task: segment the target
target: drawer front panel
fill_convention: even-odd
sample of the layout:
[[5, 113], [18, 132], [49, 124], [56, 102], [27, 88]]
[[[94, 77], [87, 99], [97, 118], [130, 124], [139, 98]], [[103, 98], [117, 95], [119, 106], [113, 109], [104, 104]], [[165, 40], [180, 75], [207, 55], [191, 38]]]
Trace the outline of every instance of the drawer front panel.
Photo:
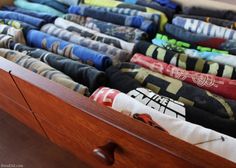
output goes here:
[[83, 148], [80, 143], [76, 142], [69, 137], [61, 134], [62, 133], [59, 133], [56, 128], [44, 120], [39, 117], [37, 117], [42, 125], [47, 134], [48, 136], [49, 134], [49, 139], [54, 143], [59, 145], [61, 147], [69, 151], [85, 162], [89, 163], [88, 167], [104, 167], [104, 165], [97, 160], [90, 152], [90, 154], [86, 154], [89, 152], [83, 150]]
[[[128, 134], [117, 129], [102, 122], [99, 122], [96, 118], [92, 117], [77, 109], [61, 107], [61, 110], [44, 110], [45, 113], [43, 115], [36, 113], [45, 120], [52, 125], [52, 129], [57, 131], [64, 136], [69, 138], [73, 141], [80, 145], [80, 147], [83, 152], [83, 154], [89, 158], [93, 157], [92, 151], [99, 146], [105, 145], [110, 139], [115, 142], [121, 147], [121, 151], [115, 154], [115, 162], [114, 167], [153, 167], [157, 166], [164, 167], [168, 166], [175, 167], [181, 167], [185, 166], [190, 167], [192, 166], [188, 163], [173, 156], [168, 153], [157, 148], [151, 147], [145, 143], [134, 138]], [[55, 136], [48, 131], [47, 133], [49, 137], [53, 138]], [[55, 106], [50, 106], [49, 109], [56, 109]], [[44, 124], [41, 125], [47, 130], [44, 126]], [[88, 161], [90, 162], [94, 162], [93, 160]]]
[[10, 73], [7, 72], [1, 69], [0, 70], [0, 93], [5, 96], [11, 99], [20, 105], [26, 108], [28, 108], [28, 106], [20, 92], [13, 80], [10, 74]]
[[0, 94], [0, 107], [3, 111], [8, 112], [11, 116], [15, 117], [15, 118], [29, 127], [41, 135], [45, 137], [46, 137], [45, 133], [44, 132], [39, 124], [39, 123], [31, 112], [23, 108], [14, 102], [12, 101], [7, 97]]

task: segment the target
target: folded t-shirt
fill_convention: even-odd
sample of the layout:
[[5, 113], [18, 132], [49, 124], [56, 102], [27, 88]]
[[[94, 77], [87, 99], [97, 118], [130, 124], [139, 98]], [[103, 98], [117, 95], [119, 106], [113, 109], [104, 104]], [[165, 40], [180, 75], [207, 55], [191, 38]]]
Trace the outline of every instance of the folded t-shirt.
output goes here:
[[56, 16], [63, 16], [64, 13], [53, 8], [46, 5], [41, 4], [37, 3], [33, 3], [26, 0], [14, 0], [14, 5], [17, 7], [27, 10], [35, 12], [45, 13]]
[[171, 0], [154, 0], [154, 2], [156, 2], [161, 5], [167, 7], [171, 9], [175, 9], [173, 10], [178, 11], [180, 7], [179, 4], [176, 3]]
[[24, 14], [34, 17], [39, 18], [45, 20], [45, 22], [50, 23], [54, 21], [57, 17], [57, 16], [50, 15], [46, 13], [40, 13], [27, 10], [13, 6], [4, 6], [3, 10], [10, 11], [11, 11]]
[[184, 105], [184, 104], [178, 101], [176, 101], [170, 98], [156, 94], [150, 90], [149, 90], [145, 88], [136, 88], [128, 93], [128, 95], [137, 100], [143, 104], [162, 113], [166, 115], [196, 124], [206, 127], [233, 137], [236, 137], [236, 122], [235, 120], [223, 119], [208, 112], [194, 107]]
[[[236, 21], [236, 9], [235, 11], [229, 10], [223, 10], [208, 8], [193, 6], [191, 7], [184, 7], [183, 9], [183, 13], [189, 15], [196, 15], [201, 16], [214, 17], [218, 18], [225, 19], [233, 21]], [[232, 8], [232, 5], [231, 6]]]
[[82, 0], [56, 0], [59, 2], [69, 5], [76, 5], [80, 4], [80, 1]]
[[188, 31], [199, 34], [202, 34], [211, 37], [222, 38], [228, 40], [232, 40], [230, 39], [236, 40], [236, 30], [234, 30], [227, 28], [219, 26], [209, 23], [200, 20], [188, 18], [184, 18], [179, 16], [173, 19], [172, 22], [175, 25], [181, 27]]
[[204, 16], [187, 15], [182, 14], [179, 14], [174, 16], [179, 16], [185, 18], [189, 18], [196, 19], [204, 21], [208, 23], [210, 23], [220, 26], [236, 30], [236, 21], [233, 21], [222, 19], [212, 17]]
[[175, 44], [171, 44], [166, 41], [158, 39], [154, 39], [152, 40], [153, 44], [154, 44], [167, 50], [169, 50], [174, 51], [179, 53], [183, 53], [189, 56], [189, 57], [198, 58], [202, 58], [202, 59], [210, 61], [215, 62], [222, 64], [227, 65], [234, 67], [236, 67], [236, 57], [233, 55], [220, 53], [212, 52], [206, 52], [208, 51], [201, 52], [197, 50], [193, 49], [189, 49], [181, 47], [176, 46]]
[[63, 13], [67, 13], [69, 6], [54, 0], [30, 0], [28, 1], [32, 2], [48, 6], [57, 10]]
[[46, 23], [45, 20], [38, 18], [37, 18], [27, 15], [15, 12], [7, 11], [0, 11], [0, 19], [9, 19], [21, 21], [32, 25], [36, 27], [40, 27]]
[[152, 8], [158, 11], [160, 11], [164, 13], [168, 18], [168, 19], [172, 19], [173, 15], [175, 11], [174, 10], [164, 6], [162, 6], [159, 4], [155, 2], [147, 0], [137, 0], [133, 1], [127, 0], [118, 0], [126, 3], [134, 4], [146, 7]]
[[155, 38], [151, 41], [155, 44], [156, 41], [161, 40], [167, 42], [169, 43], [167, 44], [176, 45], [178, 47], [177, 50], [177, 51], [182, 48], [195, 49], [201, 52], [211, 52], [225, 54], [229, 54], [229, 52], [224, 50], [221, 50], [213, 48], [197, 45], [183, 41], [178, 40], [169, 36], [163, 34], [157, 33]]
[[125, 8], [109, 7], [98, 6], [86, 5], [83, 4], [79, 5], [79, 6], [88, 8], [101, 11], [114, 13], [119, 14], [130, 16], [140, 16], [148, 20], [154, 21], [153, 22], [157, 25], [159, 25], [160, 21], [160, 15], [155, 13], [154, 14], [150, 13], [148, 13], [140, 11], [133, 9]]
[[100, 70], [104, 70], [112, 64], [112, 62], [111, 58], [103, 54], [101, 54], [93, 50], [74, 44], [68, 42], [57, 38], [42, 32], [34, 30], [31, 30], [27, 35], [27, 42], [29, 46], [45, 49], [54, 53], [68, 57], [72, 59], [81, 61], [84, 63], [94, 66]]
[[[204, 0], [193, 1], [185, 0], [172, 0], [172, 1], [177, 3], [183, 6], [184, 7], [193, 7], [205, 9], [209, 13], [213, 11], [236, 11], [236, 6], [231, 3], [229, 2], [231, 1], [223, 2], [225, 1], [220, 1]], [[201, 14], [201, 10], [200, 9], [199, 12], [196, 14], [199, 15]]]
[[2, 34], [0, 34], [0, 48], [9, 48], [10, 47], [10, 43], [14, 42], [13, 37], [11, 36], [6, 35]]
[[236, 55], [236, 40], [228, 40], [221, 38], [210, 37], [205, 35], [198, 34], [187, 31], [184, 29], [180, 27], [176, 26], [172, 24], [166, 24], [165, 28], [166, 32], [174, 38], [191, 43], [191, 44], [204, 46], [228, 51], [231, 54]]
[[116, 89], [125, 93], [129, 93], [128, 92], [137, 88], [141, 87], [141, 84], [139, 82], [128, 75], [122, 72], [117, 68], [113, 66], [111, 66], [105, 71], [108, 81], [109, 82], [105, 85], [111, 88]]

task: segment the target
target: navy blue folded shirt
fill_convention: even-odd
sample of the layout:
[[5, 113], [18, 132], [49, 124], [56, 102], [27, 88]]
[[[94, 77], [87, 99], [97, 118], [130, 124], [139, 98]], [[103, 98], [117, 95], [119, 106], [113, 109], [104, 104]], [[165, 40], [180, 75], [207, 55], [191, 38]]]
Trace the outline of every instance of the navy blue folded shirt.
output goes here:
[[29, 24], [39, 28], [43, 26], [46, 23], [45, 20], [38, 18], [37, 18], [27, 15], [15, 12], [7, 11], [0, 11], [0, 19], [9, 19], [21, 21]]
[[28, 15], [34, 17], [39, 18], [45, 20], [45, 22], [50, 23], [54, 22], [54, 20], [58, 17], [56, 16], [51, 15], [44, 13], [38, 13], [30, 11], [20, 8], [12, 6], [4, 6], [2, 9], [2, 10], [11, 11], [19, 13]]
[[153, 1], [158, 3], [163, 6], [168, 7], [168, 8], [177, 10], [181, 7], [176, 3], [175, 3], [170, 0], [153, 0]]

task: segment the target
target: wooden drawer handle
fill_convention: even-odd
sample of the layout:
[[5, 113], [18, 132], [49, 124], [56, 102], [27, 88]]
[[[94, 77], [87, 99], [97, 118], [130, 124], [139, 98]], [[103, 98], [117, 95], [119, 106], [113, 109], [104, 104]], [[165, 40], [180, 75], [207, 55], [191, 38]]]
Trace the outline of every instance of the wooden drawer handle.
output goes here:
[[105, 145], [104, 146], [100, 146], [97, 148], [93, 150], [93, 152], [97, 158], [103, 162], [107, 165], [111, 165], [114, 164], [115, 161], [114, 154], [115, 151], [118, 146], [115, 142], [109, 141], [111, 142], [109, 142]]

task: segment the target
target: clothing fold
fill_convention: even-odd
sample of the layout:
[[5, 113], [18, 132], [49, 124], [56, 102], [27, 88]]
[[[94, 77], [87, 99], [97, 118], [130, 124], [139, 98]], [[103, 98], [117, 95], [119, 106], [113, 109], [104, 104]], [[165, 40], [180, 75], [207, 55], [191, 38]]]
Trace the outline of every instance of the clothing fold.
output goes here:
[[82, 61], [82, 62], [96, 67], [97, 69], [102, 70], [106, 69], [108, 67], [112, 64], [112, 62], [111, 58], [105, 55], [99, 53], [90, 49], [74, 44], [68, 42], [57, 38], [42, 32], [34, 30], [31, 30], [27, 35], [27, 42], [29, 46], [45, 49], [52, 52], [56, 54], [62, 55], [66, 57], [68, 57], [72, 59]]

